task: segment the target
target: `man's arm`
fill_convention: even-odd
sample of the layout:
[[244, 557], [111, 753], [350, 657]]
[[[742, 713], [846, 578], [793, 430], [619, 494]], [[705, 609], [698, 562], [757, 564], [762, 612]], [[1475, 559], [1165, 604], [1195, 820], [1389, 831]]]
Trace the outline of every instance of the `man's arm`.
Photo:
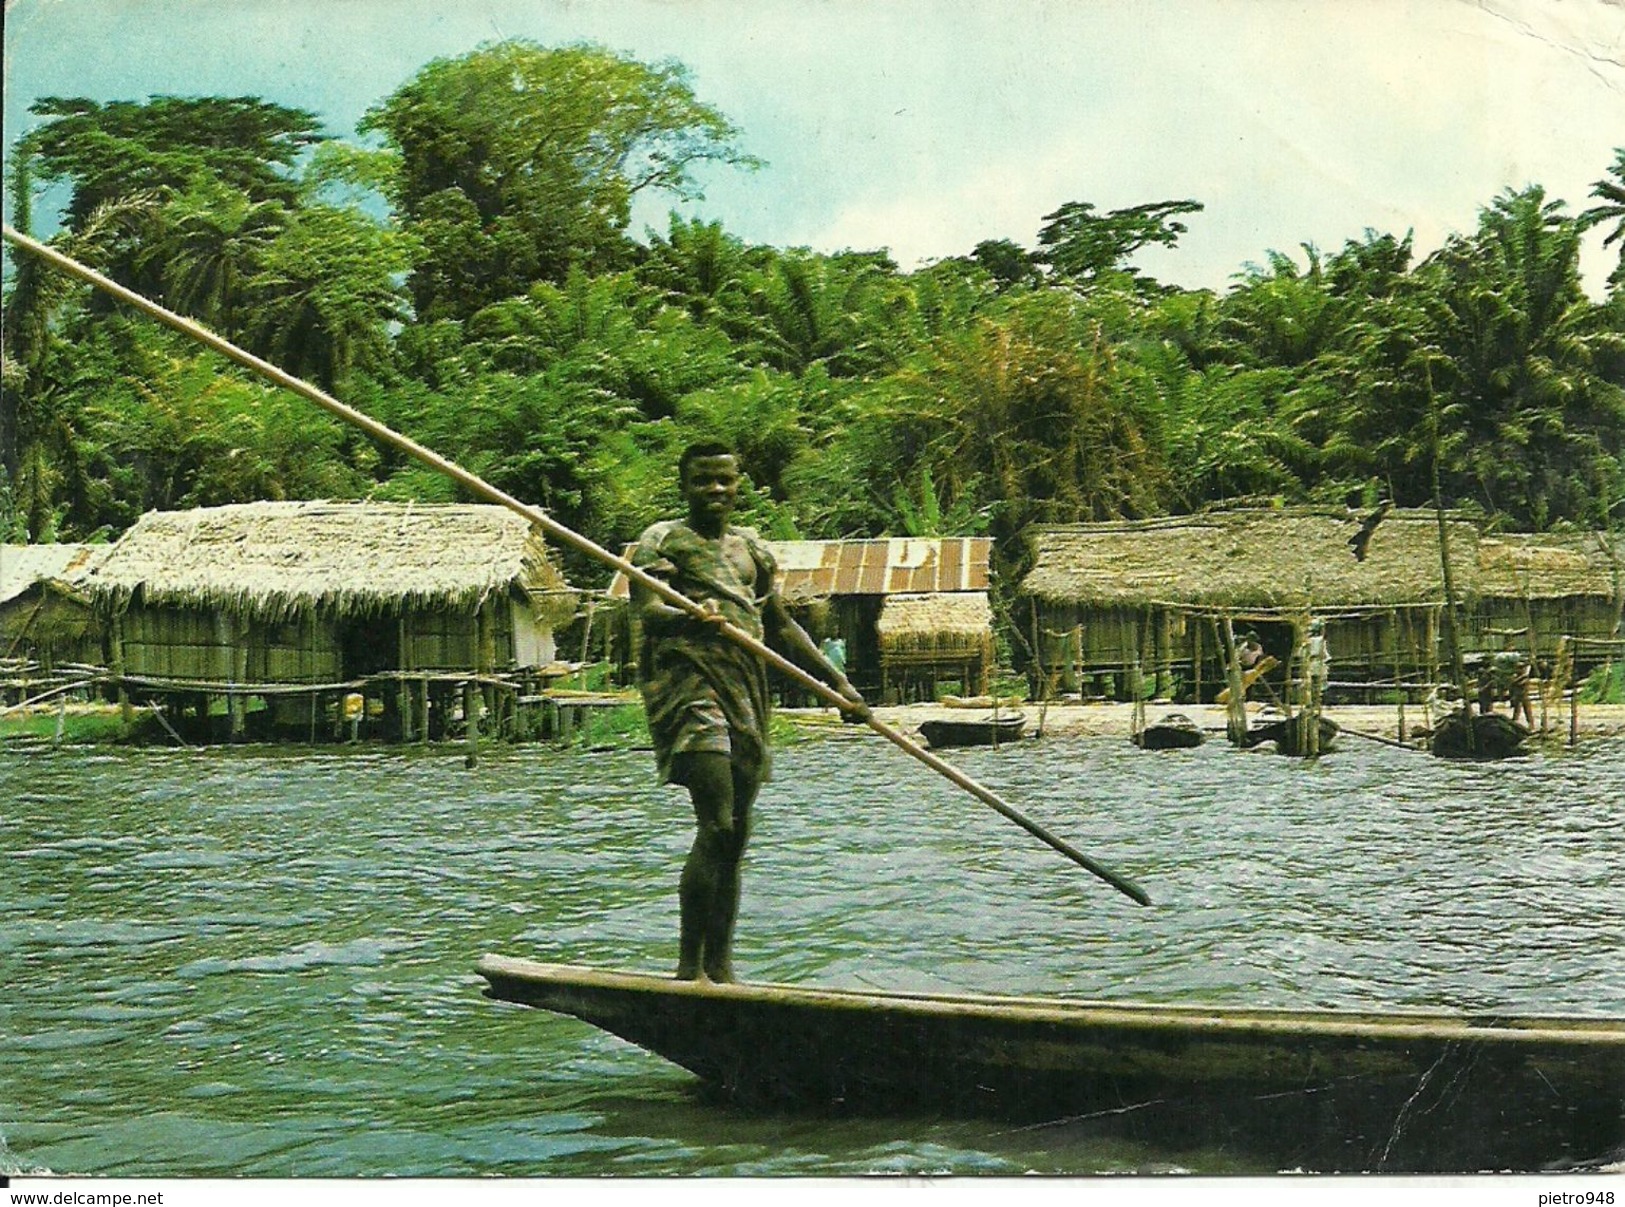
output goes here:
[[859, 715], [867, 715], [867, 705], [844, 673], [826, 658], [802, 627], [791, 617], [780, 596], [775, 592], [765, 601], [762, 614], [764, 633], [769, 645], [793, 663], [832, 687], [848, 700], [863, 707]]

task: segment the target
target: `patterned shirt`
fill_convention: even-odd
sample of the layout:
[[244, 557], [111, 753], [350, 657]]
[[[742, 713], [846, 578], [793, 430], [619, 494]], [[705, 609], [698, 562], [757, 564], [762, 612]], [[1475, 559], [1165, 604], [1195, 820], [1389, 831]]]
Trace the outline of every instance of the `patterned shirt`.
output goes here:
[[[677, 623], [641, 622], [638, 676], [661, 781], [669, 783], [682, 777], [674, 755], [704, 751], [727, 753], [735, 765], [765, 780], [770, 770], [768, 731], [770, 708], [766, 663], [702, 622], [686, 620]], [[632, 563], [698, 603], [712, 600], [730, 622], [759, 640], [763, 638], [762, 610], [777, 589], [777, 565], [770, 551], [751, 528], [727, 527], [720, 538], [706, 538], [680, 519], [653, 524], [642, 534], [633, 555]], [[640, 605], [653, 595], [633, 583], [633, 600]]]

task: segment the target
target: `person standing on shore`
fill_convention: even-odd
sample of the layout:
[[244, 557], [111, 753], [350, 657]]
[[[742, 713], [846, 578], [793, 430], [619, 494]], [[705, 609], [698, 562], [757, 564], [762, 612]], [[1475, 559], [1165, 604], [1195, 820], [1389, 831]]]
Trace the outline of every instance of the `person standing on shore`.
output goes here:
[[641, 630], [637, 673], [661, 781], [683, 785], [689, 791], [697, 831], [679, 883], [680, 926], [677, 978], [732, 982], [732, 940], [740, 893], [740, 870], [755, 798], [770, 772], [768, 679], [764, 659], [720, 632], [720, 622], [729, 622], [824, 682], [866, 712], [863, 698], [790, 616], [778, 591], [776, 562], [754, 530], [730, 525], [740, 483], [737, 458], [725, 444], [693, 444], [681, 454], [677, 475], [687, 511], [686, 518], [655, 523], [641, 534], [632, 562], [706, 609], [708, 620], [699, 620], [634, 581], [631, 602]]

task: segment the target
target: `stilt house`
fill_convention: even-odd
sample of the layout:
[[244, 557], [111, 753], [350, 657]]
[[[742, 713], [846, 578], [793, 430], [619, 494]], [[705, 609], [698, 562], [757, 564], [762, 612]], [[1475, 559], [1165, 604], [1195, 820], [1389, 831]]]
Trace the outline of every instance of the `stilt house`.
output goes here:
[[0, 545], [0, 660], [15, 665], [31, 664], [47, 673], [66, 664], [100, 665], [105, 657], [103, 629], [80, 584], [111, 547], [103, 544]]
[[[1224, 686], [1223, 621], [1239, 633], [1252, 629], [1285, 669], [1312, 619], [1323, 622], [1335, 680], [1427, 683], [1437, 659], [1445, 594], [1436, 514], [1430, 511], [1398, 509], [1386, 513], [1361, 547], [1355, 542], [1363, 517], [1340, 508], [1233, 509], [1150, 520], [1044, 527], [1033, 531], [1034, 563], [1019, 589], [1015, 621], [1027, 626], [1036, 657], [1034, 687], [1127, 698], [1136, 671], [1160, 693], [1184, 700], [1212, 700]], [[1472, 525], [1454, 518], [1446, 526], [1454, 590], [1465, 603], [1478, 589], [1478, 536]]]
[[1481, 651], [1508, 649], [1533, 653], [1540, 659], [1555, 658], [1560, 642], [1567, 642], [1576, 673], [1582, 676], [1598, 661], [1619, 656], [1625, 601], [1625, 539], [1618, 534], [1594, 532], [1531, 534], [1497, 534], [1480, 541], [1478, 595], [1471, 613], [1472, 646]]
[[[497, 506], [318, 502], [264, 502], [145, 515], [125, 534], [85, 583], [110, 626], [113, 669], [137, 689], [163, 693], [260, 684], [271, 690], [265, 696], [278, 723], [315, 722], [324, 693], [370, 692], [369, 681], [389, 678], [423, 691], [396, 729], [409, 728], [411, 714], [426, 714], [432, 679], [539, 668], [554, 661], [553, 631], [573, 614], [574, 598], [543, 541], [522, 518]], [[382, 702], [392, 708], [399, 692], [384, 690]]]

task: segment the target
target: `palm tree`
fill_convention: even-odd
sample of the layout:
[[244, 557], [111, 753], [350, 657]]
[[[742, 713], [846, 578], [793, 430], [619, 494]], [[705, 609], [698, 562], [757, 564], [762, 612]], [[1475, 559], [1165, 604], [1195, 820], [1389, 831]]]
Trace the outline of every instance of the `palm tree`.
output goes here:
[[408, 265], [402, 238], [353, 211], [311, 205], [299, 213], [260, 254], [258, 270], [246, 281], [244, 311], [240, 324], [254, 350], [295, 375], [308, 377], [328, 389], [354, 369], [377, 369], [388, 359], [390, 326], [408, 317], [397, 277]]
[[[5, 421], [0, 427], [0, 468], [6, 477], [14, 526], [32, 540], [49, 539], [59, 516], [86, 499], [91, 487], [80, 453], [80, 400], [72, 387], [75, 368], [63, 355], [69, 341], [63, 332], [63, 314], [83, 291], [74, 279], [25, 254], [17, 259], [11, 288], [0, 311], [0, 347], [4, 348], [0, 375]], [[92, 266], [106, 268], [106, 257], [152, 223], [156, 205], [151, 195], [137, 195], [103, 205], [92, 211], [77, 232], [60, 234], [54, 241], [66, 254]]]
[[143, 248], [137, 259], [143, 271], [156, 265], [169, 304], [227, 333], [235, 333], [248, 278], [258, 269], [261, 257], [289, 223], [289, 212], [276, 200], [255, 200], [239, 190], [199, 177], [189, 189], [169, 202], [160, 214], [160, 233]]
[[1616, 149], [1616, 158], [1609, 171], [1615, 179], [1605, 178], [1594, 183], [1590, 195], [1599, 199], [1598, 203], [1580, 214], [1578, 221], [1581, 230], [1587, 230], [1611, 221], [1615, 223], [1614, 229], [1604, 238], [1604, 247], [1620, 242], [1620, 261], [1609, 277], [1609, 285], [1616, 288], [1625, 286], [1625, 147]]

